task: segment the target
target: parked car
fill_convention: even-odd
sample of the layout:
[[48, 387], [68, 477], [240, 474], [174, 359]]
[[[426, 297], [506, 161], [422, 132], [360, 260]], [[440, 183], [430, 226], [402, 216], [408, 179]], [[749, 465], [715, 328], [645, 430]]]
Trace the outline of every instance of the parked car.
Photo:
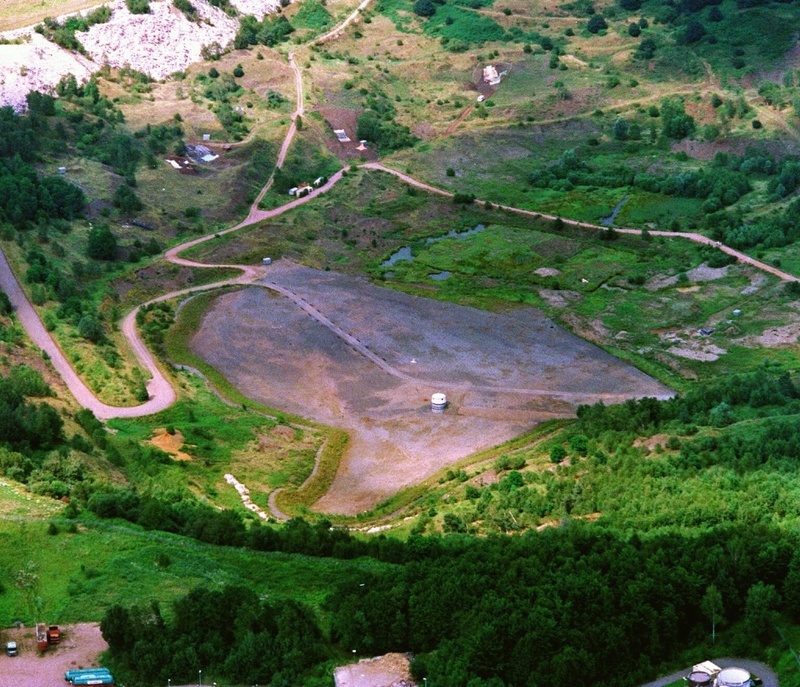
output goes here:
[[10, 641], [6, 643], [6, 652], [8, 656], [18, 656], [18, 649], [16, 641]]

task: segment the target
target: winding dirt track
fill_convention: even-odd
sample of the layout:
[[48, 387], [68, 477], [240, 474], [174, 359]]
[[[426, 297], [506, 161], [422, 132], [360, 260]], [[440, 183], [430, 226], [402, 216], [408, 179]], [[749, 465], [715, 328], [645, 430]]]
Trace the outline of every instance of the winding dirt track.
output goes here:
[[[170, 406], [176, 399], [175, 391], [136, 330], [136, 315], [139, 309], [146, 305], [193, 293], [236, 284], [251, 284], [264, 278], [266, 272], [260, 267], [245, 265], [213, 265], [196, 262], [179, 257], [180, 253], [199, 244], [266, 219], [274, 218], [309, 201], [331, 189], [344, 175], [341, 169], [323, 186], [304, 197], [270, 210], [259, 210], [256, 205], [245, 220], [230, 229], [193, 240], [175, 247], [165, 253], [165, 258], [175, 264], [197, 268], [228, 267], [242, 270], [242, 274], [238, 277], [206, 285], [170, 292], [139, 306], [126, 316], [122, 323], [122, 331], [140, 363], [153, 375], [147, 386], [150, 400], [140, 406], [124, 407], [110, 406], [99, 401], [78, 376], [56, 343], [47, 331], [13, 275], [4, 254], [0, 250], [0, 286], [8, 295], [17, 312], [20, 322], [36, 345], [48, 354], [56, 371], [60, 374], [80, 405], [91, 409], [100, 420], [116, 417], [137, 417], [156, 413]], [[407, 378], [405, 374], [394, 369], [298, 296], [277, 284], [261, 282], [263, 286], [283, 294], [292, 300], [354, 348], [391, 374]], [[736, 258], [739, 262], [746, 263], [786, 281], [799, 281], [797, 277], [697, 233], [661, 231], [650, 231], [650, 235], [684, 239], [714, 247]], [[539, 219], [552, 220], [560, 219], [564, 224], [591, 230], [608, 230], [602, 226], [504, 205], [496, 205], [500, 209]], [[435, 194], [452, 197], [452, 193], [419, 181], [408, 175], [376, 163], [366, 163], [363, 167], [391, 174], [409, 184]], [[618, 233], [640, 235], [639, 229], [617, 228]]]
[[[170, 292], [137, 307], [123, 319], [121, 329], [139, 362], [152, 375], [146, 386], [150, 399], [139, 406], [117, 407], [102, 403], [83, 382], [43, 324], [14, 275], [4, 253], [0, 249], [0, 287], [8, 295], [22, 325], [35, 345], [45, 353], [80, 405], [93, 411], [97, 417], [104, 420], [116, 417], [139, 417], [156, 413], [169, 407], [176, 399], [176, 391], [137, 332], [136, 315], [142, 306], [197, 292], [238, 284], [251, 284], [263, 279], [265, 275], [263, 268], [245, 265], [209, 265], [181, 258], [179, 253], [216, 237], [280, 215], [310, 201], [331, 189], [343, 176], [345, 170], [340, 170], [323, 186], [304, 197], [270, 210], [260, 210], [258, 205], [273, 183], [274, 171], [251, 207], [246, 218], [231, 228], [193, 240], [172, 248], [165, 253], [165, 258], [172, 263], [195, 268], [227, 267], [241, 270], [242, 274], [238, 277], [197, 287]], [[262, 286], [281, 293], [292, 300], [359, 352], [390, 374], [404, 378], [408, 376], [389, 365], [307, 303], [299, 296], [276, 284], [262, 281]], [[697, 233], [661, 231], [650, 231], [650, 235], [684, 239], [714, 247], [745, 263], [785, 281], [798, 281], [797, 277]], [[289, 52], [289, 63], [295, 75], [296, 107], [291, 117], [292, 121], [279, 153], [275, 169], [281, 168], [297, 130], [297, 118], [304, 114], [304, 94], [302, 73], [294, 58], [294, 52]], [[425, 183], [403, 173], [375, 162], [364, 164], [364, 168], [391, 174], [413, 186], [441, 196], [452, 197], [452, 193]], [[554, 221], [559, 218], [566, 225], [593, 230], [609, 230], [602, 226], [504, 205], [496, 205], [498, 209], [534, 218]], [[372, 1], [364, 0], [339, 26], [313, 42], [323, 43], [340, 35]], [[615, 228], [618, 233], [641, 234], [639, 229]]]

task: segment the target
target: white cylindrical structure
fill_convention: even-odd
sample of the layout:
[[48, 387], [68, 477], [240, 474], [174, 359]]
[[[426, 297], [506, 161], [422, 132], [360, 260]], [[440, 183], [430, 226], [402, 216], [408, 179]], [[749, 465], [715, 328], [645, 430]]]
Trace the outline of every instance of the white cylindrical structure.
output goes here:
[[447, 396], [443, 393], [434, 393], [431, 398], [431, 410], [434, 412], [444, 412], [447, 405]]
[[713, 683], [713, 677], [708, 673], [701, 671], [695, 671], [689, 674], [687, 679], [689, 687], [710, 687]]
[[750, 681], [751, 677], [749, 672], [743, 668], [732, 667], [721, 670], [717, 677], [717, 687], [750, 687]]

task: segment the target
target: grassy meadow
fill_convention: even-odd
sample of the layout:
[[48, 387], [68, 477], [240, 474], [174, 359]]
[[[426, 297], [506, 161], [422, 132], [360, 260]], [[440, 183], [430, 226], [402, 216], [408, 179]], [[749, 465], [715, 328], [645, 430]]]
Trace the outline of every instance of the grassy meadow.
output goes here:
[[[244, 585], [271, 599], [295, 599], [318, 609], [325, 596], [330, 592], [344, 570], [383, 570], [389, 566], [371, 561], [346, 561], [254, 552], [206, 545], [161, 533], [146, 532], [129, 525], [91, 522], [77, 525], [77, 532], [68, 532], [73, 526], [57, 518], [45, 519], [52, 506], [27, 503], [24, 516], [17, 519], [6, 518], [0, 522], [0, 547], [6, 580], [21, 579], [21, 573], [27, 573], [28, 585], [21, 587], [9, 582], [0, 598], [0, 624], [8, 626], [17, 619], [29, 624], [42, 616], [54, 623], [84, 622], [101, 619], [107, 608], [115, 603], [127, 606], [152, 598], [167, 605], [196, 587], [216, 589], [226, 585]], [[0, 485], [0, 500], [5, 510], [8, 487]], [[59, 533], [48, 534], [51, 520]]]

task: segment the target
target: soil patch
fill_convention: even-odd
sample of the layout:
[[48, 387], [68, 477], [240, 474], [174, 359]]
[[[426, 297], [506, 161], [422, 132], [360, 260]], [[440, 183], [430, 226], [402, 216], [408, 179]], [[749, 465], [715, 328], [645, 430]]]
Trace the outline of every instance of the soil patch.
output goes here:
[[[362, 146], [357, 136], [357, 121], [360, 111], [352, 109], [330, 105], [316, 108], [329, 124], [331, 131], [324, 132], [324, 140], [330, 151], [340, 159], [364, 159], [372, 161], [377, 160], [379, 156], [374, 148], [374, 144], [367, 143], [366, 146]], [[337, 130], [344, 131], [349, 141], [342, 141], [337, 139], [332, 132]]]
[[364, 659], [355, 664], [335, 668], [334, 675], [336, 687], [417, 687], [410, 674], [410, 656], [405, 654], [391, 653], [376, 658]]
[[764, 331], [761, 335], [744, 337], [734, 342], [738, 344], [750, 347], [761, 346], [768, 348], [796, 344], [800, 338], [800, 323], [792, 323], [784, 326], [771, 328]]
[[562, 290], [542, 289], [538, 292], [540, 297], [544, 299], [550, 306], [558, 309], [565, 308], [572, 304], [582, 301], [583, 295], [576, 291]]
[[192, 456], [182, 450], [184, 443], [184, 437], [179, 430], [174, 430], [172, 434], [168, 433], [166, 428], [160, 428], [155, 430], [156, 434], [150, 441], [152, 445], [169, 454], [175, 459], [181, 461], [189, 461], [193, 460]]
[[19, 648], [19, 655], [15, 657], [2, 657], [3, 666], [0, 684], [16, 687], [37, 687], [64, 684], [64, 673], [69, 669], [99, 666], [98, 658], [108, 647], [101, 634], [98, 623], [87, 623], [62, 626], [62, 641], [58, 646], [50, 647], [43, 653], [38, 652], [34, 628], [15, 628], [3, 630], [4, 641], [16, 641]]
[[[299, 303], [265, 289], [251, 288], [219, 296], [190, 345], [195, 353], [219, 370], [245, 394], [265, 404], [349, 430], [352, 440], [331, 489], [314, 507], [325, 512], [352, 514], [364, 511], [403, 488], [415, 484], [472, 453], [502, 443], [553, 416], [572, 416], [576, 403], [618, 402], [631, 397], [672, 395], [668, 388], [561, 328], [533, 308], [522, 308], [509, 314], [492, 313], [407, 295], [371, 284], [362, 278], [309, 269], [281, 260], [270, 267], [267, 279], [301, 299]], [[430, 399], [433, 392], [446, 392], [450, 405], [444, 414], [431, 413]]]

